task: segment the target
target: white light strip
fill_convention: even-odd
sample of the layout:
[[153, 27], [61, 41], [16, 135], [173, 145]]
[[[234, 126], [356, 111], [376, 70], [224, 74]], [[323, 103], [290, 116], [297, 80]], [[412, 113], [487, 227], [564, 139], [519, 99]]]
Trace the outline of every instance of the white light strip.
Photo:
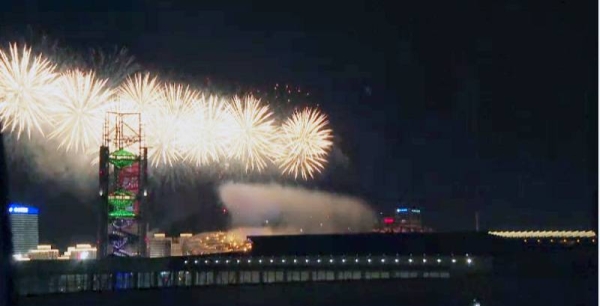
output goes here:
[[592, 238], [596, 237], [596, 233], [593, 231], [490, 231], [488, 234], [495, 236], [506, 238]]

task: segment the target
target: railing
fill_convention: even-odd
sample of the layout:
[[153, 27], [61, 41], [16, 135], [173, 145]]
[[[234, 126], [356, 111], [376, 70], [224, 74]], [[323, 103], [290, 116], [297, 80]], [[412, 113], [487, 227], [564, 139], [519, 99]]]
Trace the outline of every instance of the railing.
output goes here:
[[377, 279], [452, 278], [474, 273], [485, 273], [491, 270], [491, 258], [483, 257], [466, 256], [307, 256], [265, 257], [178, 257], [155, 259], [98, 260], [73, 262], [41, 261], [22, 262], [17, 264], [19, 294], [24, 295], [69, 292], [119, 290], [146, 288], [182, 287], [226, 285], [285, 283], [292, 282], [349, 281]]

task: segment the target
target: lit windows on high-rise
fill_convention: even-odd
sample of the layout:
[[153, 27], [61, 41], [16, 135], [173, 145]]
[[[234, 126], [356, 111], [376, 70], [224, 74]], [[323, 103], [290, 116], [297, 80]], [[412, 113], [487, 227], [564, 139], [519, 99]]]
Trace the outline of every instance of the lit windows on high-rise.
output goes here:
[[37, 208], [33, 207], [15, 204], [11, 204], [8, 209], [12, 235], [13, 247], [13, 253], [24, 255], [30, 251], [36, 249], [39, 242], [38, 217], [39, 210]]

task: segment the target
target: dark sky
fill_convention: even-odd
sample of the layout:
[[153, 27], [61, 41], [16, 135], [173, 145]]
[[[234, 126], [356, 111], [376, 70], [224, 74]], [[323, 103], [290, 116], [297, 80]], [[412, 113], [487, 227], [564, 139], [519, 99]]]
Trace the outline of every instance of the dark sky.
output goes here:
[[472, 229], [474, 211], [480, 211], [482, 227], [492, 228], [595, 228], [597, 209], [597, 3], [593, 1], [399, 1], [319, 1], [250, 3], [245, 1], [233, 5], [207, 6], [192, 4], [198, 1], [62, 1], [59, 7], [27, 0], [3, 8], [2, 26], [18, 29], [28, 24], [74, 46], [119, 45], [128, 47], [142, 65], [152, 69], [167, 70], [201, 79], [208, 77], [227, 82], [257, 87], [287, 82], [313, 90], [320, 106], [330, 115], [339, 147], [349, 164], [333, 161], [325, 176], [314, 183], [316, 187], [354, 193], [365, 197], [380, 210], [391, 210], [400, 200], [422, 207], [427, 221], [432, 227], [442, 230]]

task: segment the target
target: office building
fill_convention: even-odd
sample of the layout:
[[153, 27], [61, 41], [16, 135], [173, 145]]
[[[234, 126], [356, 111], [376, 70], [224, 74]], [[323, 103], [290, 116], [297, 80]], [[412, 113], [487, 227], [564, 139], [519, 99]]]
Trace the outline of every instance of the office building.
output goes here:
[[396, 211], [395, 220], [397, 225], [410, 231], [420, 231], [422, 227], [421, 216], [421, 210], [416, 208], [397, 208]]
[[433, 232], [430, 228], [423, 226], [422, 221], [422, 216], [421, 209], [404, 207], [400, 207], [395, 210], [395, 215], [383, 217], [380, 227], [376, 231], [392, 233], [411, 233], [415, 232], [419, 233], [426, 232]]
[[35, 250], [37, 247], [39, 242], [38, 217], [39, 210], [34, 207], [15, 204], [11, 204], [8, 211], [9, 215], [10, 225], [13, 237], [13, 244], [14, 248], [13, 251], [15, 255], [25, 255], [31, 250]]

